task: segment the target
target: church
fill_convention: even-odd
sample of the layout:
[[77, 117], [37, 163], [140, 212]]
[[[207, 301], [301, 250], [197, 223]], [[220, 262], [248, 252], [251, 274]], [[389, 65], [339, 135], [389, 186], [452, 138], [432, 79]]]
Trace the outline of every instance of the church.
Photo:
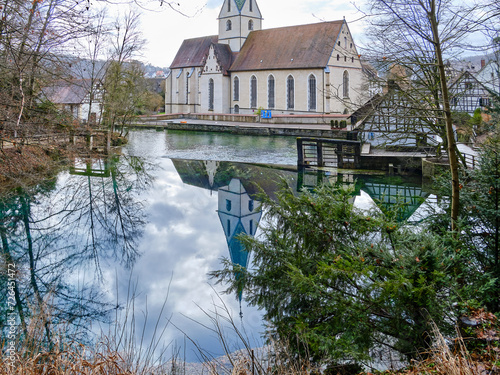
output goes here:
[[219, 25], [219, 34], [184, 40], [170, 67], [170, 72], [166, 79], [165, 110], [169, 113], [252, 114], [258, 109], [271, 110], [273, 114], [297, 115], [347, 114], [367, 99], [362, 94], [363, 75], [361, 62], [353, 38], [346, 21], [342, 20], [262, 30], [262, 16], [256, 0], [224, 0], [218, 19]]

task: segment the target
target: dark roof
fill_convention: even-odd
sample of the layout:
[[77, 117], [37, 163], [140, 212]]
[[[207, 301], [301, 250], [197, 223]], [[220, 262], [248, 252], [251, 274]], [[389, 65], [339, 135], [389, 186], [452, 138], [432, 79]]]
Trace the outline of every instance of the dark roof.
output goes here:
[[212, 43], [216, 44], [218, 40], [218, 35], [210, 36], [203, 37], [184, 40], [173, 61], [169, 69], [192, 67], [199, 67], [205, 65], [205, 60], [209, 50], [209, 48]]
[[51, 85], [42, 89], [42, 93], [48, 100], [55, 104], [81, 104], [90, 90], [90, 80], [86, 80], [58, 81]]
[[228, 44], [214, 44], [214, 51], [218, 61], [220, 63], [223, 70], [223, 75], [227, 75], [230, 67], [235, 58], [236, 54], [233, 54]]
[[322, 68], [326, 67], [328, 63], [344, 21], [332, 21], [312, 24], [253, 31], [249, 35], [235, 61], [231, 67], [231, 71], [243, 71], [277, 69]]

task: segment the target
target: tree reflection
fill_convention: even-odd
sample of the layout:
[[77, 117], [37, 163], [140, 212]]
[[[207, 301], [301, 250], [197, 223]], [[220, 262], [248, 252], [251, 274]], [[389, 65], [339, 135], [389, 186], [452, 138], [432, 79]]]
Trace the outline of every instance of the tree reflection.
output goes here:
[[[7, 269], [9, 264], [15, 264], [16, 271], [15, 298], [15, 307], [7, 304], [7, 293], [0, 294], [0, 322], [4, 338], [7, 332], [6, 314], [15, 312], [19, 330], [27, 345], [51, 347], [56, 326], [59, 334], [69, 335], [72, 339], [83, 340], [88, 339], [90, 323], [97, 320], [105, 321], [109, 311], [116, 308], [116, 303], [106, 302], [106, 292], [102, 287], [102, 262], [118, 261], [131, 268], [139, 255], [138, 246], [146, 222], [143, 205], [139, 194], [152, 183], [152, 165], [136, 157], [121, 156], [106, 160], [74, 160], [74, 167], [83, 163], [87, 169], [72, 168], [70, 173], [62, 173], [56, 178], [32, 188], [19, 189], [13, 194], [0, 198], [0, 232], [2, 256], [0, 282], [3, 291], [7, 291]], [[110, 173], [95, 174], [95, 170], [102, 167]], [[33, 326], [36, 334], [29, 330]]]

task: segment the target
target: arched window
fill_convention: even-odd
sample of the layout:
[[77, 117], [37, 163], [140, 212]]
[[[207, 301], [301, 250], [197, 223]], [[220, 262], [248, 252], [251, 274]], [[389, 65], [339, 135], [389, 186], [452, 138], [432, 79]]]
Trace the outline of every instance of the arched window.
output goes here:
[[252, 76], [250, 82], [250, 107], [252, 108], [256, 108], [257, 106], [257, 78], [254, 76]]
[[269, 109], [273, 109], [275, 106], [275, 80], [273, 75], [270, 75], [268, 78], [268, 107]]
[[344, 48], [347, 49], [347, 37], [344, 37]]
[[315, 111], [316, 109], [316, 101], [317, 103], [316, 97], [317, 93], [316, 92], [316, 78], [312, 73], [309, 77], [308, 82], [308, 107], [309, 111]]
[[214, 109], [214, 81], [211, 77], [209, 80], [208, 91], [209, 107], [209, 111], [213, 111]]
[[294, 79], [290, 74], [287, 79], [287, 109], [294, 109]]
[[226, 31], [230, 31], [232, 28], [232, 24], [231, 20], [228, 20], [226, 23]]
[[234, 112], [235, 114], [239, 114], [239, 107], [240, 106], [236, 105], [234, 107]]
[[248, 23], [248, 30], [253, 30], [253, 20], [249, 20]]
[[343, 97], [345, 98], [349, 98], [349, 73], [346, 71], [344, 71], [343, 76]]
[[239, 78], [237, 77], [235, 77], [233, 81], [233, 99], [234, 101], [238, 101], [239, 99]]

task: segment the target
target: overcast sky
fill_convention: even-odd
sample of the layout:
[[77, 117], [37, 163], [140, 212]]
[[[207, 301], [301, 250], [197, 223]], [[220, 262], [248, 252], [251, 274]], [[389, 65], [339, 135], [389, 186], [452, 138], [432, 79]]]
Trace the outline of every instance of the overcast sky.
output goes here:
[[[217, 18], [224, 0], [180, 0], [178, 10], [189, 16], [185, 16], [164, 5], [153, 11], [144, 11], [141, 24], [144, 35], [148, 42], [147, 48], [144, 52], [143, 60], [157, 66], [168, 67], [172, 61], [183, 40], [201, 36], [214, 35], [218, 34], [218, 23]], [[306, 1], [300, 0], [256, 0], [263, 17], [263, 28], [267, 29], [271, 28], [327, 21], [339, 20], [345, 17], [354, 36], [361, 38], [362, 28], [361, 22], [353, 22], [361, 16], [356, 11], [355, 5], [350, 0], [310, 0]]]

